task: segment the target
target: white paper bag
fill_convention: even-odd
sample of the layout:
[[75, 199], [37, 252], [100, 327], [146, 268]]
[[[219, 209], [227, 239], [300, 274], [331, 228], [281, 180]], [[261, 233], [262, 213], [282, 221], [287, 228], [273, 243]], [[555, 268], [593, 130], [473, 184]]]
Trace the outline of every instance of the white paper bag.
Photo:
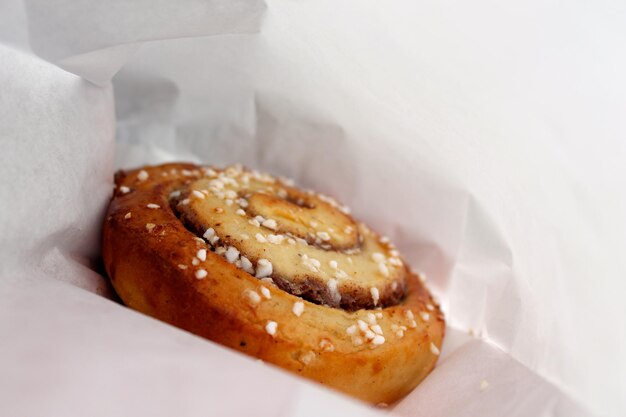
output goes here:
[[522, 5], [442, 2], [219, 1], [78, 1], [8, 0], [0, 5], [0, 135], [2, 139], [0, 329], [0, 415], [250, 415], [363, 415], [385, 413], [117, 305], [106, 278], [97, 273], [99, 232], [116, 168], [183, 159], [220, 165], [237, 162], [295, 179], [298, 184], [331, 194], [352, 207], [354, 215], [393, 239], [414, 268], [426, 273], [447, 314], [447, 335], [438, 367], [413, 393], [391, 408], [396, 416], [621, 415], [626, 411], [626, 308], [624, 303], [626, 262], [620, 251], [626, 246], [626, 79], [624, 6], [527, 2]]

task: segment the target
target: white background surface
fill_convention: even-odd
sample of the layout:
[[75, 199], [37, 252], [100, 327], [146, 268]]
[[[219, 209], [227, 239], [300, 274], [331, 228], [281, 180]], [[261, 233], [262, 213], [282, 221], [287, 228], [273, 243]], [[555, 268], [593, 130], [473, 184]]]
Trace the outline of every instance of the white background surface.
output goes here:
[[[0, 415], [43, 415], [242, 415], [254, 410], [261, 415], [377, 414], [347, 399], [111, 303], [106, 280], [91, 270], [97, 257], [100, 222], [109, 197], [114, 168], [183, 159], [222, 165], [236, 161], [295, 179], [299, 184], [332, 194], [351, 206], [356, 216], [392, 238], [414, 267], [427, 273], [446, 310], [449, 327], [439, 367], [409, 396], [392, 410], [399, 415], [457, 416], [622, 415], [626, 412], [626, 283], [626, 167], [626, 3], [530, 2], [515, 6], [492, 2], [422, 1], [418, 2], [242, 1], [81, 1], [5, 0], [0, 3], [0, 202], [2, 228], [0, 274]], [[467, 336], [470, 327], [482, 338]]]

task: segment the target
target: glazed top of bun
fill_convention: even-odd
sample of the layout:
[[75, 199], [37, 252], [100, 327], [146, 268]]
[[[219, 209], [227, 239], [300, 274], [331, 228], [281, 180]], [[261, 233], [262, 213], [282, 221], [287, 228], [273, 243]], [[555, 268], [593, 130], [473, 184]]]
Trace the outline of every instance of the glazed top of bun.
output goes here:
[[224, 254], [226, 258], [259, 278], [270, 277], [283, 290], [316, 303], [348, 310], [364, 309], [394, 305], [405, 295], [407, 270], [397, 251], [389, 241], [378, 236], [362, 223], [354, 221], [347, 213], [347, 209], [327, 196], [309, 191], [304, 192], [292, 186], [288, 180], [280, 179], [235, 165], [222, 170], [206, 168], [201, 178], [195, 179], [183, 188], [173, 193], [173, 206], [185, 225], [207, 240], [216, 252]]

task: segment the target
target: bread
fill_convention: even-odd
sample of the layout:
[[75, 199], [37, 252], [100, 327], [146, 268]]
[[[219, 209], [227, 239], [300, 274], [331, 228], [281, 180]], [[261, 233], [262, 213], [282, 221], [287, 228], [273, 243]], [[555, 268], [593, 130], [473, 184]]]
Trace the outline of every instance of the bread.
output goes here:
[[166, 164], [116, 174], [116, 188], [103, 226], [103, 259], [114, 288], [127, 306], [231, 348], [274, 364], [371, 403], [392, 403], [412, 390], [434, 368], [444, 334], [444, 317], [417, 275], [410, 271], [392, 244], [352, 218], [344, 208], [328, 197], [297, 189], [288, 181], [235, 166], [222, 170], [188, 164]]

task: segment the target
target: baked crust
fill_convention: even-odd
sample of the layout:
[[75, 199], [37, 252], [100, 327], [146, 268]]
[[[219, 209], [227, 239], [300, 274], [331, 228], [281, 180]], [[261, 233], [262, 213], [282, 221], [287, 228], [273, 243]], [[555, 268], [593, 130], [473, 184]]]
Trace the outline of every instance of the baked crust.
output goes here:
[[[211, 245], [186, 228], [175, 208], [186, 194], [178, 192], [207, 174], [207, 170], [191, 164], [168, 164], [116, 174], [116, 193], [109, 207], [103, 230], [103, 256], [106, 269], [119, 296], [129, 307], [226, 346], [277, 365], [371, 403], [392, 403], [412, 390], [434, 368], [444, 333], [444, 316], [418, 277], [403, 266], [405, 296], [394, 305], [372, 310], [362, 309], [351, 311], [308, 301], [281, 289], [268, 280], [260, 280], [211, 250]], [[206, 260], [201, 261], [196, 257], [201, 249], [206, 249]]]

